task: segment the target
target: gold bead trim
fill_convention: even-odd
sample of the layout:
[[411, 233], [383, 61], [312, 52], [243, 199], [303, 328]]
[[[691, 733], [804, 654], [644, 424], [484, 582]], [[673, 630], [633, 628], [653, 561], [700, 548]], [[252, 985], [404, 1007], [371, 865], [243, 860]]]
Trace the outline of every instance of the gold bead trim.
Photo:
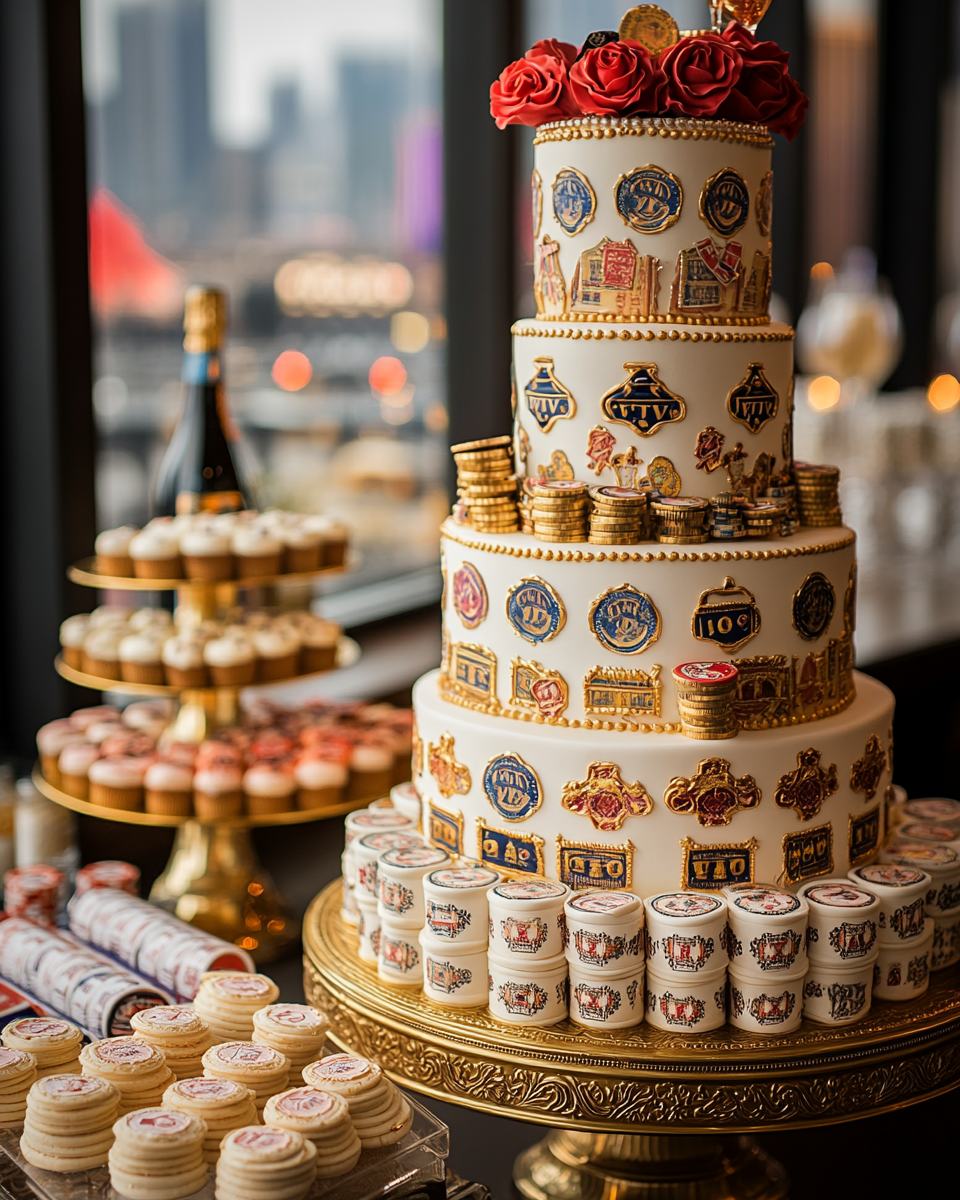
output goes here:
[[651, 313], [643, 317], [631, 316], [621, 314], [568, 312], [561, 314], [538, 314], [534, 319], [540, 322], [569, 322], [589, 324], [634, 324], [640, 321], [644, 323], [701, 326], [729, 326], [733, 327], [764, 326], [771, 324], [769, 314], [753, 316], [740, 316], [727, 314], [718, 316], [669, 313]]
[[544, 561], [583, 562], [717, 562], [778, 559], [822, 555], [846, 548], [855, 544], [855, 534], [851, 532], [836, 541], [816, 545], [788, 546], [771, 550], [729, 550], [669, 552], [663, 551], [630, 552], [624, 551], [595, 552], [579, 550], [553, 550], [540, 547], [509, 546], [501, 543], [485, 542], [464, 536], [449, 520], [444, 522], [441, 531], [446, 538], [471, 550], [480, 550], [522, 559], [534, 559]]
[[731, 332], [693, 332], [673, 330], [667, 331], [639, 330], [585, 329], [549, 326], [544, 328], [532, 327], [518, 323], [513, 326], [511, 331], [515, 337], [565, 338], [576, 340], [604, 340], [639, 341], [667, 340], [685, 342], [734, 342], [738, 343], [757, 342], [793, 342], [795, 335], [793, 329], [786, 331], [768, 331], [751, 333]]
[[692, 118], [653, 118], [649, 117], [615, 118], [594, 116], [547, 123], [538, 127], [533, 144], [596, 138], [611, 138], [619, 136], [645, 136], [679, 140], [717, 140], [722, 142], [752, 146], [769, 150], [773, 148], [773, 138], [764, 126], [724, 121], [708, 121]]

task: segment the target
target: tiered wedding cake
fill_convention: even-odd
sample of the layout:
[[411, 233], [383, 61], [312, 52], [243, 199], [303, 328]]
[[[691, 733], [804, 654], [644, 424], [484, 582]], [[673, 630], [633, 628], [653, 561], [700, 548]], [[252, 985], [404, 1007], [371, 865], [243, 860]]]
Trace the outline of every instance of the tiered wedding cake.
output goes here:
[[[893, 699], [882, 685], [853, 671], [856, 578], [855, 535], [800, 488], [799, 524], [788, 517], [785, 536], [727, 536], [720, 515], [768, 496], [791, 506], [799, 476], [792, 454], [793, 329], [769, 320], [773, 140], [764, 125], [680, 116], [582, 115], [540, 124], [536, 132], [533, 198], [538, 316], [514, 326], [515, 468], [525, 480], [590, 480], [592, 488], [635, 485], [649, 497], [700, 497], [714, 504], [710, 540], [674, 537], [666, 524], [627, 544], [592, 536], [551, 542], [543, 532], [484, 532], [462, 504], [442, 528], [444, 663], [416, 685], [415, 779], [433, 842], [503, 871], [562, 879], [573, 887], [628, 887], [644, 896], [670, 889], [717, 889], [732, 882], [758, 880], [794, 885], [818, 875], [840, 876], [875, 853], [884, 835], [883, 797], [891, 779]], [[704, 740], [685, 735], [673, 673], [678, 665], [704, 661], [736, 666], [736, 736]]]

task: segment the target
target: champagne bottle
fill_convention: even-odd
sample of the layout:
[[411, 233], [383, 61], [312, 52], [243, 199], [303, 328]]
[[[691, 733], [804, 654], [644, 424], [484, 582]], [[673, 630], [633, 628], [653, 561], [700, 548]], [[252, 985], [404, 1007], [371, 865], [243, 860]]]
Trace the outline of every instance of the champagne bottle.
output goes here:
[[182, 388], [183, 400], [180, 416], [160, 466], [153, 499], [154, 516], [170, 516], [204, 511], [219, 512], [238, 511], [245, 507], [246, 501], [231, 446], [237, 437], [225, 401], [220, 355], [225, 326], [225, 295], [221, 289], [198, 285], [188, 288], [185, 299]]

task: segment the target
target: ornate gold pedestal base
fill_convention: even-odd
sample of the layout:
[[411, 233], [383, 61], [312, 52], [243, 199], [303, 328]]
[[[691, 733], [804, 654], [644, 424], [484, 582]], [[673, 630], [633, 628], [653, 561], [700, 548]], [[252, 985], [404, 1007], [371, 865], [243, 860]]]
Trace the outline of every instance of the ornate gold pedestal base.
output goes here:
[[603, 1135], [564, 1130], [554, 1132], [518, 1157], [514, 1170], [515, 1186], [526, 1200], [782, 1200], [788, 1195], [788, 1182], [782, 1166], [764, 1154], [750, 1137]]
[[150, 900], [172, 910], [181, 919], [237, 944], [248, 950], [258, 964], [271, 961], [287, 951], [299, 937], [300, 923], [285, 904], [270, 876], [261, 868], [251, 842], [249, 827], [244, 823], [201, 824], [196, 821], [188, 821], [179, 827], [168, 865], [151, 889]]

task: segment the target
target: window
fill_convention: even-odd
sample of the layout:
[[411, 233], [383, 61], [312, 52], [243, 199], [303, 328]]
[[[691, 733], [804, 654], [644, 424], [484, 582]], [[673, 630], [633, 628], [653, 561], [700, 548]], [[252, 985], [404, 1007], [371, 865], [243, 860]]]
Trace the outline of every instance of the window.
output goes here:
[[[84, 72], [90, 154], [91, 289], [95, 324], [94, 402], [98, 432], [97, 499], [99, 527], [146, 521], [153, 478], [179, 409], [182, 293], [192, 281], [223, 285], [231, 299], [226, 383], [244, 454], [259, 485], [258, 504], [332, 513], [351, 524], [362, 559], [359, 571], [323, 586], [334, 593], [394, 581], [387, 590], [415, 605], [439, 595], [438, 526], [447, 508], [441, 236], [440, 0], [367, 0], [361, 5], [305, 0], [83, 0]], [[385, 614], [329, 594], [324, 609], [345, 623]]]

